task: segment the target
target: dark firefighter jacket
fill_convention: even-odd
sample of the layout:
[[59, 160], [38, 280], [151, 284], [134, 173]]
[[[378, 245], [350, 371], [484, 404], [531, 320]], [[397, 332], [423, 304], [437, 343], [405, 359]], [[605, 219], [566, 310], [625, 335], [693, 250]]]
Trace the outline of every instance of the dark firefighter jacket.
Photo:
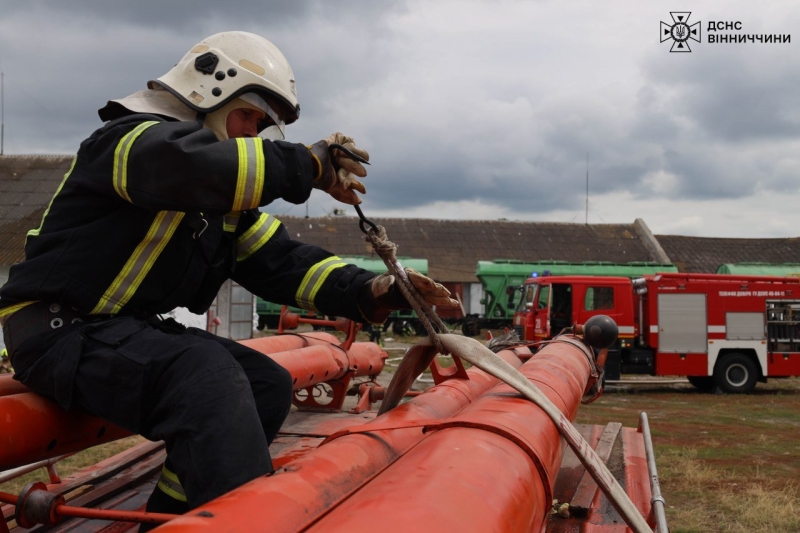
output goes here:
[[82, 143], [70, 169], [45, 212], [40, 227], [29, 232], [25, 247], [26, 261], [11, 267], [9, 280], [0, 290], [0, 319], [34, 301], [51, 301], [69, 305], [84, 314], [163, 313], [181, 305], [196, 313], [206, 312], [224, 280], [231, 278], [256, 295], [273, 302], [298, 306], [325, 314], [362, 320], [356, 304], [358, 290], [375, 275], [345, 262], [321, 248], [293, 241], [279, 220], [257, 209], [278, 198], [300, 204], [311, 195], [312, 163], [304, 145], [250, 138], [219, 140], [199, 123], [167, 121], [160, 117], [139, 114], [109, 122]]

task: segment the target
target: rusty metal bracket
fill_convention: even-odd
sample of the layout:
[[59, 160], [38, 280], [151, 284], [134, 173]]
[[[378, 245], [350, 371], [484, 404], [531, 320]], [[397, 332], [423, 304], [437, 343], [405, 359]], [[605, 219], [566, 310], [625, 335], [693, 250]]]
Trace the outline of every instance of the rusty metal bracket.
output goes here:
[[454, 361], [454, 365], [447, 367], [442, 367], [438, 360], [438, 357], [434, 357], [429, 368], [430, 368], [435, 386], [450, 379], [463, 379], [470, 380], [461, 358], [453, 354], [449, 354]]
[[[351, 370], [344, 376], [338, 380], [320, 383], [293, 392], [293, 404], [301, 410], [320, 412], [338, 412], [342, 410], [347, 393], [354, 371]], [[324, 384], [328, 386], [332, 389], [333, 396], [331, 401], [327, 403], [322, 403], [318, 401], [314, 395], [314, 390], [323, 390], [317, 388]], [[304, 390], [307, 395], [305, 398], [301, 398], [298, 393]]]

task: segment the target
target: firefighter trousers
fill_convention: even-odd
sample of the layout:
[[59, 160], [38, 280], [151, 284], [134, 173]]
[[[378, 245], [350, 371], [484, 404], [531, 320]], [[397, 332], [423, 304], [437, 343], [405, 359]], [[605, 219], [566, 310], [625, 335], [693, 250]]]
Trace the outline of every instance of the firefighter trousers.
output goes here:
[[165, 440], [169, 460], [184, 489], [189, 507], [194, 508], [248, 481], [273, 471], [268, 445], [274, 439], [291, 406], [292, 380], [288, 372], [266, 356], [240, 344], [194, 328], [185, 328], [173, 320], [120, 318], [87, 324], [72, 324], [28, 338], [15, 348], [13, 358], [17, 378], [35, 392], [53, 398], [65, 409], [78, 408], [155, 441]]

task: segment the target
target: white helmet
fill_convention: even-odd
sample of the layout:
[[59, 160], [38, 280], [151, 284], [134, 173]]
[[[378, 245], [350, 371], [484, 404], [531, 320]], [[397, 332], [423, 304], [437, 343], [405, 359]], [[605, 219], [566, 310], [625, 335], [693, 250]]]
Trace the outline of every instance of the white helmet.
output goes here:
[[292, 69], [283, 54], [268, 40], [252, 33], [235, 31], [215, 34], [203, 40], [192, 48], [175, 67], [159, 78], [148, 82], [149, 89], [165, 88], [188, 106], [198, 112], [209, 113], [222, 107], [234, 98], [245, 93], [254, 93], [267, 100], [271, 98], [279, 100], [281, 117], [286, 124], [294, 122], [300, 115]]

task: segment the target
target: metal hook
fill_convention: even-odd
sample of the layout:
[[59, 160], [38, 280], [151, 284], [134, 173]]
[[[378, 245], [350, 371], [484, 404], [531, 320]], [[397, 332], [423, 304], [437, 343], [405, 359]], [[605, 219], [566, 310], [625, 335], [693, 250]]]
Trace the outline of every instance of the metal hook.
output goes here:
[[350, 158], [360, 163], [369, 165], [370, 163], [365, 159], [342, 145], [337, 143], [334, 143], [329, 145], [328, 149], [331, 156], [331, 160], [335, 161], [333, 150], [338, 149], [342, 151]]
[[373, 222], [365, 217], [359, 205], [354, 205], [356, 211], [360, 219], [359, 224], [361, 231], [365, 234], [369, 234], [369, 230], [365, 226], [365, 224], [369, 225], [374, 232], [378, 235], [379, 231], [377, 225]]
[[[331, 155], [331, 160], [335, 161], [333, 154], [333, 149], [338, 149], [344, 152], [350, 158], [358, 162], [369, 165], [370, 163], [365, 159], [342, 145], [337, 143], [329, 144], [329, 151]], [[376, 234], [379, 232], [377, 225], [373, 222], [366, 218], [359, 205], [354, 205], [355, 209], [360, 219], [359, 224], [360, 229], [364, 234], [368, 234], [369, 232], [365, 225], [369, 225]]]
[[208, 227], [208, 225], [209, 225], [207, 220], [203, 218], [201, 218], [201, 219], [204, 224], [204, 226], [199, 232], [195, 232], [193, 235], [193, 239], [198, 239], [205, 231]]

